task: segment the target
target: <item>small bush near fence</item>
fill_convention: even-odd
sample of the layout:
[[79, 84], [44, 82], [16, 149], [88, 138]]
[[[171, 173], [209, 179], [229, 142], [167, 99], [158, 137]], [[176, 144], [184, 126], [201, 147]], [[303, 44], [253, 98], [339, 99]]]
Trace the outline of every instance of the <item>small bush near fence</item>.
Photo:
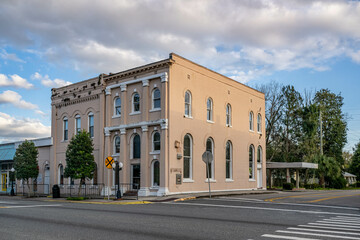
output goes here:
[[283, 183], [283, 189], [286, 190], [292, 190], [294, 188], [294, 184], [292, 183]]
[[306, 184], [303, 186], [307, 189], [317, 189], [322, 187], [318, 184], [316, 183], [315, 183], [313, 184]]

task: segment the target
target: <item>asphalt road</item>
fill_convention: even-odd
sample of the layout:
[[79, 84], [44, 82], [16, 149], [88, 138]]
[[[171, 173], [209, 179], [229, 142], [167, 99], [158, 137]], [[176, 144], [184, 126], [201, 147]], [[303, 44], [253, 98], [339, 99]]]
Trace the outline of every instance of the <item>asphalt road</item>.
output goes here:
[[289, 192], [277, 194], [246, 195], [221, 197], [209, 199], [205, 198], [180, 202], [171, 202], [135, 205], [91, 204], [32, 200], [15, 200], [8, 197], [0, 197], [0, 239], [246, 239], [293, 239], [297, 240], [320, 239], [360, 239], [360, 191], [329, 191], [325, 192], [305, 192], [299, 193]]

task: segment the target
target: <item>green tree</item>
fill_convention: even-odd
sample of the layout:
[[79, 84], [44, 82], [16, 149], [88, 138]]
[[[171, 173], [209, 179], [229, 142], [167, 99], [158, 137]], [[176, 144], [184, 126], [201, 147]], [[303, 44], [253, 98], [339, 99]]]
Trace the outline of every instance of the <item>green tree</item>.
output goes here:
[[319, 184], [323, 186], [325, 189], [325, 183], [326, 185], [325, 179], [328, 179], [328, 181], [334, 181], [340, 177], [341, 177], [341, 165], [332, 157], [328, 157], [324, 155], [316, 155], [314, 161], [318, 164], [318, 168], [317, 172], [319, 177]]
[[30, 188], [29, 179], [33, 179], [37, 178], [39, 172], [38, 165], [38, 161], [37, 159], [38, 155], [38, 151], [33, 142], [25, 140], [26, 141], [21, 144], [20, 144], [16, 150], [15, 156], [14, 159], [14, 168], [16, 172], [16, 178], [25, 181], [27, 185], [29, 190], [28, 193], [30, 196]]
[[[85, 184], [85, 179], [89, 179], [93, 178], [94, 172], [96, 165], [94, 160], [94, 156], [92, 155], [93, 151], [93, 145], [92, 140], [89, 133], [84, 130], [73, 136], [70, 142], [67, 147], [66, 154], [66, 165], [64, 173], [65, 177], [69, 177], [72, 179], [80, 179], [80, 184]], [[80, 186], [79, 188], [79, 194], [80, 192]]]
[[352, 158], [352, 161], [349, 170], [351, 173], [357, 176], [358, 182], [360, 179], [360, 142], [357, 144], [356, 144]]

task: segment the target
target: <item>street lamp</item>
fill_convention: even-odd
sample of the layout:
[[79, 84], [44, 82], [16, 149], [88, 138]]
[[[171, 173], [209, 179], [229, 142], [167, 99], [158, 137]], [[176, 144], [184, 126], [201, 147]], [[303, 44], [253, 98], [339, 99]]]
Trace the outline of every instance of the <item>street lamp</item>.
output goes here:
[[13, 182], [14, 184], [14, 177], [15, 169], [12, 167], [10, 171], [11, 171], [11, 178], [10, 176], [11, 184], [11, 196], [15, 196]]
[[115, 171], [115, 179], [117, 188], [116, 193], [116, 199], [121, 199], [122, 195], [121, 197], [120, 183], [120, 179], [119, 174], [120, 176], [120, 170], [122, 170], [123, 164], [122, 162], [117, 161], [116, 157], [115, 159], [115, 164], [114, 162], [113, 167]]

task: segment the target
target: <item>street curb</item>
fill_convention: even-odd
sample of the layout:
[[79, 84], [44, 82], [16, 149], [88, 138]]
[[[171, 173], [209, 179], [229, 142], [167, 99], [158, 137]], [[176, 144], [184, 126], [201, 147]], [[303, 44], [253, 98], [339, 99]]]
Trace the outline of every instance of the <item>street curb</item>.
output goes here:
[[80, 201], [62, 200], [46, 200], [44, 201], [57, 202], [74, 203], [92, 204], [96, 204], [113, 205], [133, 205], [148, 204], [152, 204], [152, 202], [147, 201], [143, 201], [125, 202], [99, 202], [93, 201], [95, 202], [89, 201]]
[[174, 202], [183, 201], [189, 200], [193, 200], [197, 198], [198, 197], [187, 197], [185, 198], [175, 199]]

